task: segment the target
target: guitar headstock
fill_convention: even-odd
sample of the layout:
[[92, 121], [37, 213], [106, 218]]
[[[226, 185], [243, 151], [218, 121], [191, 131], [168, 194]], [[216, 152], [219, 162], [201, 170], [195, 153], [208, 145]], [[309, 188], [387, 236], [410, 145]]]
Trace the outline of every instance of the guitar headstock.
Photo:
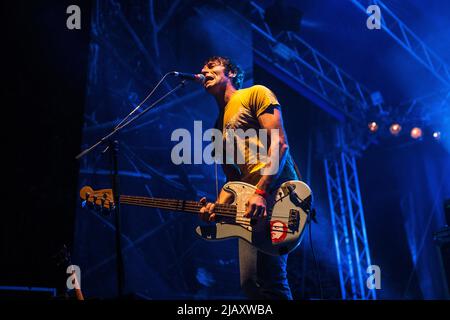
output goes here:
[[83, 200], [83, 207], [87, 207], [99, 209], [103, 210], [108, 211], [114, 210], [114, 199], [112, 189], [108, 189], [94, 190], [88, 186], [84, 186], [80, 191], [80, 196]]

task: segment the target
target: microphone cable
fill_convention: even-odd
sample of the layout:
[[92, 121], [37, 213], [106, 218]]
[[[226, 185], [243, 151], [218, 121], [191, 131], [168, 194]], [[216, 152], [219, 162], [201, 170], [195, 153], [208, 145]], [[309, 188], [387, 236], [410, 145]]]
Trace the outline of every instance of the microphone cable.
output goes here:
[[142, 106], [152, 95], [165, 79], [167, 76], [172, 74], [174, 72], [168, 72], [161, 78], [157, 84], [153, 89], [145, 98], [145, 99], [140, 102], [135, 109], [132, 110], [120, 123], [116, 125], [114, 129], [115, 129], [119, 128], [122, 124]]

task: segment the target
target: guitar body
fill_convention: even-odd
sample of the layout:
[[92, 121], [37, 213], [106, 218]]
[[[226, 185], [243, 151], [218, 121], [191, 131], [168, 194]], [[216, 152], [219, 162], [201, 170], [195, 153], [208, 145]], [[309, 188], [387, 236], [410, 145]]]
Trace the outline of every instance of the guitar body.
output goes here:
[[266, 218], [258, 219], [250, 225], [250, 219], [242, 217], [246, 209], [246, 204], [250, 198], [255, 192], [256, 187], [252, 185], [242, 182], [229, 182], [223, 187], [220, 198], [224, 197], [228, 199], [227, 202], [237, 207], [236, 221], [233, 223], [219, 222], [205, 226], [200, 226], [196, 228], [196, 233], [206, 240], [222, 240], [232, 238], [239, 238], [244, 240], [254, 246], [259, 250], [270, 255], [281, 255], [289, 252], [300, 244], [307, 219], [307, 212], [293, 203], [290, 193], [287, 187], [288, 184], [293, 187], [296, 193], [303, 202], [309, 208], [311, 207], [312, 197], [310, 188], [303, 182], [294, 180], [283, 183], [278, 190], [269, 196], [267, 203], [267, 209], [273, 208]]

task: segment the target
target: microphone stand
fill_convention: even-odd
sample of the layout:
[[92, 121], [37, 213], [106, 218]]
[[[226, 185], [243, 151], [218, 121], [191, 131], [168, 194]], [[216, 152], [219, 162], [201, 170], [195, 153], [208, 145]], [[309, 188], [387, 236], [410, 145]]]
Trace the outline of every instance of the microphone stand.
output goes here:
[[123, 298], [125, 278], [124, 266], [121, 242], [121, 226], [120, 203], [119, 181], [118, 162], [119, 144], [118, 140], [113, 140], [112, 137], [138, 119], [164, 99], [185, 85], [186, 80], [182, 80], [179, 84], [137, 115], [124, 123], [122, 123], [132, 115], [136, 110], [134, 110], [123, 119], [118, 126], [117, 126], [110, 132], [90, 147], [83, 151], [75, 157], [78, 160], [90, 152], [98, 146], [106, 142], [109, 144], [104, 151], [110, 150], [112, 168], [111, 169], [112, 189], [114, 200], [115, 224], [115, 238], [116, 260], [117, 289], [119, 298]]

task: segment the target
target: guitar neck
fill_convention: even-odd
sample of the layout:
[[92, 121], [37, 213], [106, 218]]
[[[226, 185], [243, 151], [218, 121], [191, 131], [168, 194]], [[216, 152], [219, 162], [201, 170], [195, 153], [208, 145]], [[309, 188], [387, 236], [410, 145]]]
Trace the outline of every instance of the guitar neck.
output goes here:
[[[130, 205], [163, 209], [167, 210], [185, 212], [198, 214], [200, 209], [203, 205], [196, 201], [179, 200], [175, 199], [151, 198], [147, 197], [120, 195], [120, 203], [123, 204]], [[227, 204], [216, 204], [215, 207], [214, 212], [219, 215], [236, 215], [236, 206]]]

